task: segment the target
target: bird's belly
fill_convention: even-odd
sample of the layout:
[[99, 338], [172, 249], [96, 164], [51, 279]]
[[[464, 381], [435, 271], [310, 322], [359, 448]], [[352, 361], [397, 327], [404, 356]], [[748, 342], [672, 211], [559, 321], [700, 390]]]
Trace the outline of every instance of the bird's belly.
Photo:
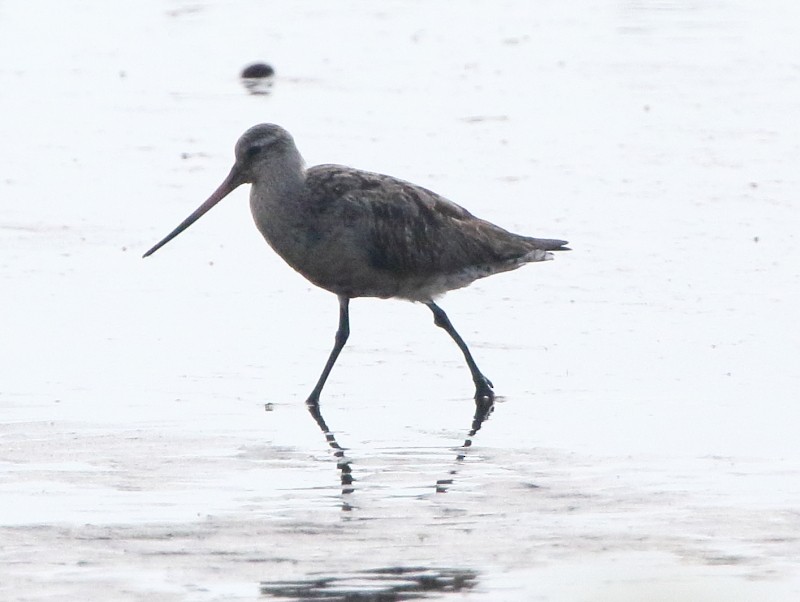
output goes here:
[[395, 298], [418, 302], [426, 302], [436, 299], [448, 291], [467, 286], [477, 279], [489, 275], [489, 270], [471, 269], [451, 274], [400, 274], [370, 267], [362, 262], [334, 259], [324, 264], [317, 262], [310, 268], [307, 262], [301, 266], [290, 265], [317, 286], [334, 293], [352, 298], [359, 297]]
[[373, 267], [358, 247], [334, 240], [317, 240], [300, 244], [281, 244], [282, 240], [273, 240], [265, 236], [269, 244], [287, 264], [313, 284], [332, 293], [352, 298], [358, 297], [397, 298], [413, 301], [426, 302], [434, 299], [449, 291], [467, 286], [475, 280], [489, 275], [496, 270], [473, 267], [453, 273], [417, 274], [399, 273]]
[[283, 223], [273, 215], [273, 219], [257, 224], [266, 241], [287, 264], [316, 286], [336, 294], [351, 298], [358, 297], [398, 298], [424, 302], [432, 300], [448, 291], [464, 287], [477, 279], [503, 269], [498, 266], [473, 266], [451, 273], [413, 273], [397, 271], [373, 265], [366, 250], [349, 232], [342, 230], [332, 232], [314, 228], [313, 224]]

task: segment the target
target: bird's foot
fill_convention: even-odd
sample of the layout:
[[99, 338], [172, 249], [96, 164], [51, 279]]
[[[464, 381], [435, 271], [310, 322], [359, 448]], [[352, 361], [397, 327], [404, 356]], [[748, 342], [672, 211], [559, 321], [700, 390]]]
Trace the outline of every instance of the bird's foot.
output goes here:
[[476, 402], [492, 402], [495, 398], [495, 394], [493, 390], [493, 385], [489, 379], [481, 375], [480, 379], [475, 381], [476, 388], [475, 397]]

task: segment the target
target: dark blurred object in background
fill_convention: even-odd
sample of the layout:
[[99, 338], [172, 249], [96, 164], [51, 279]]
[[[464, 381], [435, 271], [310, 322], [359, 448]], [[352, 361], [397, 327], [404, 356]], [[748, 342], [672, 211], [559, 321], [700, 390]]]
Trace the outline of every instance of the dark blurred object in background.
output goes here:
[[272, 66], [266, 63], [253, 63], [244, 68], [241, 74], [241, 79], [243, 84], [249, 93], [254, 94], [269, 94], [271, 91], [275, 72]]

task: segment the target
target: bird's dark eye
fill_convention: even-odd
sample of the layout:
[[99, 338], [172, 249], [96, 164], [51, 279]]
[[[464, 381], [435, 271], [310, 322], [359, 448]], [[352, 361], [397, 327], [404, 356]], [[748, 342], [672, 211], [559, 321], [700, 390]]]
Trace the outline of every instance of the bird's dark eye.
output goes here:
[[246, 152], [247, 158], [251, 159], [259, 155], [262, 151], [264, 147], [260, 145], [255, 145], [248, 148]]

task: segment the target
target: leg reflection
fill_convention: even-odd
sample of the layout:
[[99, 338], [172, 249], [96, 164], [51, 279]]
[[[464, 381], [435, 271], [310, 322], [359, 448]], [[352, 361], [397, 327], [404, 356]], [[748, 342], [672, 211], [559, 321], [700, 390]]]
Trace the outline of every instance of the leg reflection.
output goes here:
[[[329, 446], [330, 446], [337, 461], [337, 467], [340, 471], [341, 483], [341, 491], [343, 496], [347, 496], [354, 491], [351, 463], [345, 454], [345, 449], [341, 447], [322, 416], [319, 403], [308, 402], [307, 405], [309, 412], [323, 433]], [[346, 497], [343, 497], [342, 506], [342, 510], [351, 510], [352, 506], [348, 502]]]
[[436, 493], [446, 493], [452, 484], [461, 464], [464, 460], [469, 449], [472, 445], [472, 440], [482, 426], [484, 421], [489, 417], [494, 409], [494, 403], [493, 399], [481, 398], [476, 398], [476, 407], [469, 432], [456, 457], [456, 465], [450, 470], [448, 478], [440, 479], [436, 482]]

